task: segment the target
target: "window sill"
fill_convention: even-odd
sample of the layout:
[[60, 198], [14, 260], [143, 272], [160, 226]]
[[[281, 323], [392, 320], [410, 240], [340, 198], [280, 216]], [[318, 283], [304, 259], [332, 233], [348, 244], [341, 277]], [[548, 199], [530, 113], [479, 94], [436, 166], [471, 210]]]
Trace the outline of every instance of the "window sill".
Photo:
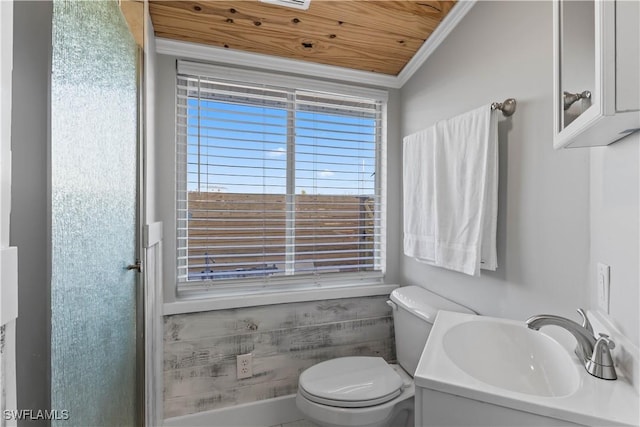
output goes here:
[[216, 296], [210, 292], [203, 292], [199, 294], [193, 294], [188, 297], [184, 297], [174, 302], [164, 303], [163, 308], [163, 315], [169, 315], [191, 313], [236, 308], [308, 301], [343, 298], [349, 298], [382, 295], [389, 295], [391, 291], [400, 285], [394, 284], [370, 284], [372, 285], [340, 286], [295, 290], [264, 292], [248, 295], [244, 293], [232, 294], [228, 293]]

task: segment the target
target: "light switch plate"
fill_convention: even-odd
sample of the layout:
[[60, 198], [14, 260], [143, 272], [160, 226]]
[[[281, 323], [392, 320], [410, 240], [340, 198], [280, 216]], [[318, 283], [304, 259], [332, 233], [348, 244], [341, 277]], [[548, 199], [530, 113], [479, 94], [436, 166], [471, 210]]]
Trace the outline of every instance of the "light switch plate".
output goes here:
[[603, 312], [609, 314], [610, 298], [610, 266], [602, 263], [597, 263], [597, 284], [598, 306]]

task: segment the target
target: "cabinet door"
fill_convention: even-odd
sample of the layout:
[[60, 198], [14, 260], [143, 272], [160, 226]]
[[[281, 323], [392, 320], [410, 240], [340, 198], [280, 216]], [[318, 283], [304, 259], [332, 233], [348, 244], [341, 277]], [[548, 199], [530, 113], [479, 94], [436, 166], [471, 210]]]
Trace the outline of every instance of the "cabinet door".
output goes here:
[[621, 0], [554, 0], [554, 148], [585, 147], [608, 145], [640, 130], [640, 15], [640, 2]]
[[[565, 97], [569, 94], [579, 94], [587, 91], [596, 97], [595, 32], [595, 4], [593, 0], [580, 1], [569, 1], [561, 2], [561, 22], [560, 49], [562, 71], [560, 77], [560, 84]], [[570, 107], [564, 107], [564, 111], [561, 116], [560, 131], [568, 126], [592, 105], [592, 100], [588, 98], [574, 102]]]
[[616, 1], [616, 111], [620, 112], [640, 110], [640, 1]]

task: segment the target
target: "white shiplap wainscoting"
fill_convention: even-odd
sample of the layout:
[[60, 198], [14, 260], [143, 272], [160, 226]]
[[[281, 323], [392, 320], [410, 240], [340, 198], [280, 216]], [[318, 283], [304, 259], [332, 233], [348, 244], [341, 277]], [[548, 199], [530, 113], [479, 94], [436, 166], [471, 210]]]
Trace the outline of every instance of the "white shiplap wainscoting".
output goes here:
[[[360, 355], [383, 357], [386, 361], [395, 361], [393, 320], [390, 308], [386, 304], [387, 296], [372, 296], [249, 307], [166, 316], [164, 320], [164, 417], [168, 418], [290, 395], [296, 392], [299, 374], [305, 369], [319, 362], [336, 357]], [[253, 353], [253, 378], [236, 380], [236, 354]]]
[[144, 227], [143, 245], [145, 300], [144, 310], [145, 316], [144, 344], [145, 358], [144, 374], [145, 378], [145, 425], [152, 426], [159, 425], [163, 418], [162, 407], [163, 403], [161, 398], [163, 387], [162, 383], [163, 349], [163, 319], [161, 310], [163, 298], [162, 291], [162, 245], [163, 239], [162, 222], [155, 222]]

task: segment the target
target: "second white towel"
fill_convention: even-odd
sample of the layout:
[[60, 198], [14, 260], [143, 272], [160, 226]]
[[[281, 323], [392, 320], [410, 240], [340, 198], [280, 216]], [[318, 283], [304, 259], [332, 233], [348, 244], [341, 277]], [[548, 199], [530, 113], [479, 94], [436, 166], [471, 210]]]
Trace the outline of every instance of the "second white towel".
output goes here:
[[426, 263], [478, 276], [481, 269], [495, 270], [497, 266], [496, 241], [498, 181], [497, 119], [489, 104], [464, 114], [437, 123], [431, 127], [404, 138], [403, 167], [404, 219], [404, 253]]

